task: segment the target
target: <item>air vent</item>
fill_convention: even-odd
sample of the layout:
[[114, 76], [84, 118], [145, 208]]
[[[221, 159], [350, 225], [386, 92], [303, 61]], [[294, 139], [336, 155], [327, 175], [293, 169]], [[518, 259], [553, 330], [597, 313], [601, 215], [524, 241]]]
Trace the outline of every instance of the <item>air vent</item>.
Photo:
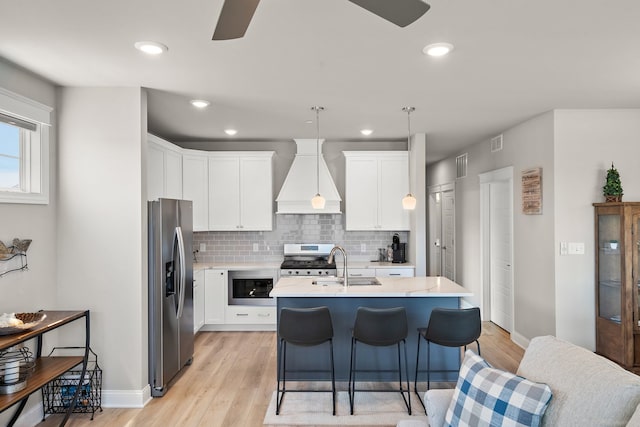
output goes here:
[[468, 153], [466, 153], [456, 157], [456, 167], [457, 171], [456, 178], [462, 178], [466, 177], [467, 173], [467, 171]]
[[495, 152], [499, 151], [503, 149], [503, 135], [501, 134], [491, 139], [491, 152]]

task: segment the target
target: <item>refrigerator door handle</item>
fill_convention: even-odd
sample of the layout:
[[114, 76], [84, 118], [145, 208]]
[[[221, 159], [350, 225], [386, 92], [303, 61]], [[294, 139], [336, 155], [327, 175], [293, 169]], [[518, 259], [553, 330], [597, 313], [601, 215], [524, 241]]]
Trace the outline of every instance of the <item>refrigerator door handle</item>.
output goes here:
[[184, 306], [186, 282], [185, 252], [184, 241], [181, 227], [179, 226], [175, 228], [175, 233], [178, 241], [179, 259], [180, 270], [179, 273], [179, 301], [177, 313], [177, 318], [181, 318]]

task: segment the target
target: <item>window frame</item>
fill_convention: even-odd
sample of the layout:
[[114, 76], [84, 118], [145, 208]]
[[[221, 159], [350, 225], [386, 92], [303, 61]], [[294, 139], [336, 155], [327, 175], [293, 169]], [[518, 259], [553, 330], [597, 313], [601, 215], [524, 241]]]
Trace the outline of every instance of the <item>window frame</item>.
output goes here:
[[21, 129], [20, 136], [21, 190], [0, 189], [0, 203], [48, 204], [50, 191], [49, 138], [52, 112], [53, 108], [14, 93], [0, 87], [0, 113], [35, 124], [35, 130]]

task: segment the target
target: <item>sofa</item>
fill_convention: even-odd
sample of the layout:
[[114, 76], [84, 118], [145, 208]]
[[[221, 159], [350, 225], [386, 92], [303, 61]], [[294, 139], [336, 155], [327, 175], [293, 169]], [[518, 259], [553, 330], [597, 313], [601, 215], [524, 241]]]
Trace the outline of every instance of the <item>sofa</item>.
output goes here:
[[[551, 336], [543, 336], [532, 339], [518, 368], [517, 375], [533, 382], [547, 384], [551, 390], [552, 396], [542, 416], [540, 425], [544, 427], [627, 426], [640, 427], [640, 377], [623, 369], [613, 362], [583, 348]], [[425, 392], [424, 399], [430, 427], [440, 427], [445, 425], [445, 417], [454, 395], [454, 389], [433, 389]], [[413, 420], [403, 420], [398, 423], [397, 427], [411, 427], [426, 426], [426, 423]]]

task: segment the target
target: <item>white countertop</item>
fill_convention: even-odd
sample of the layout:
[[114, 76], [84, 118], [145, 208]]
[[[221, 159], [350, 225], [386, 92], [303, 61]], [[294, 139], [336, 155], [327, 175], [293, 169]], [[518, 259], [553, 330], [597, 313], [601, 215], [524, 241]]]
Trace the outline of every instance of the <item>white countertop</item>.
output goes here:
[[[193, 266], [194, 271], [210, 269], [243, 270], [250, 270], [270, 268], [271, 269], [280, 269], [281, 261], [279, 262], [250, 262], [204, 263], [194, 263]], [[348, 263], [348, 268], [368, 268], [372, 269], [379, 268], [415, 268], [414, 264], [406, 263], [375, 262], [371, 261], [354, 261]], [[337, 258], [336, 263], [338, 274], [342, 275], [342, 261]]]
[[270, 297], [279, 297], [466, 297], [474, 295], [463, 287], [444, 277], [376, 277], [382, 285], [366, 286], [351, 286], [346, 288], [340, 284], [316, 285], [311, 283], [319, 278], [293, 277], [284, 277], [279, 280], [271, 292]]

